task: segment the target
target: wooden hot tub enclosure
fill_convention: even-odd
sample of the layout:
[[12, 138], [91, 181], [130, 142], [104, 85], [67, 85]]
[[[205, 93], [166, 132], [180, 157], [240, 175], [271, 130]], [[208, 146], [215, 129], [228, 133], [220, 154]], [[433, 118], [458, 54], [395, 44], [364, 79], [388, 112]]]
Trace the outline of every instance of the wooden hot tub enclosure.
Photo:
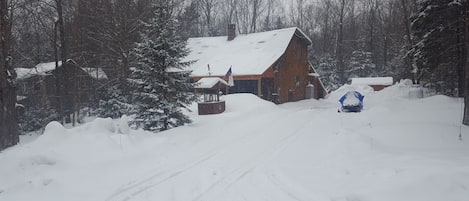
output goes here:
[[216, 102], [204, 102], [198, 103], [198, 114], [201, 115], [219, 114], [224, 112], [225, 110], [225, 101], [218, 101]]
[[203, 102], [198, 103], [198, 114], [201, 115], [219, 114], [225, 112], [225, 101], [220, 101], [220, 96], [223, 92], [221, 90], [227, 87], [228, 83], [222, 79], [217, 77], [207, 77], [201, 79], [197, 81], [196, 86], [196, 92], [202, 92], [204, 96]]

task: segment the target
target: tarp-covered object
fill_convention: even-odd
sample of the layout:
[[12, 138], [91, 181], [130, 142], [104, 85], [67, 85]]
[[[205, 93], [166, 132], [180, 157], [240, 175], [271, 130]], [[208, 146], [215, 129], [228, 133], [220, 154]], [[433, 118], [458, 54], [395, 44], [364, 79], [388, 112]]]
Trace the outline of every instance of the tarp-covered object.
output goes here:
[[348, 92], [340, 98], [339, 102], [341, 103], [342, 107], [341, 106], [341, 111], [346, 112], [360, 112], [363, 108], [363, 102], [364, 96], [360, 93], [356, 91], [350, 91]]

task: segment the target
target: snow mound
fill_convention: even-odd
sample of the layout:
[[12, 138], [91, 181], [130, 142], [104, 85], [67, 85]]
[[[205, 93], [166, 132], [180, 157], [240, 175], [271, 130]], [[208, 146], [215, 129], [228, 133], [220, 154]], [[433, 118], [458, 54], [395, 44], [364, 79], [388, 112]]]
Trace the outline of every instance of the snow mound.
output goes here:
[[127, 116], [123, 116], [123, 117], [116, 120], [109, 118], [98, 118], [93, 121], [89, 123], [84, 125], [85, 129], [82, 130], [90, 130], [95, 131], [92, 133], [97, 133], [118, 134], [129, 134], [129, 129], [128, 122], [129, 120]]
[[44, 135], [55, 133], [62, 133], [66, 132], [65, 128], [58, 122], [57, 121], [54, 121], [50, 122], [47, 126], [46, 124]]
[[58, 143], [62, 140], [64, 139], [65, 135], [67, 135], [67, 129], [57, 121], [53, 121], [46, 125], [46, 126], [42, 135], [38, 137], [38, 139], [39, 143], [44, 144], [48, 144], [46, 145], [52, 146]]
[[224, 96], [222, 96], [222, 100], [225, 100], [226, 104], [226, 111], [229, 112], [236, 112], [257, 111], [261, 111], [273, 109], [278, 108], [275, 104], [269, 101], [264, 100], [255, 95], [248, 93], [241, 93], [239, 94], [232, 94]]

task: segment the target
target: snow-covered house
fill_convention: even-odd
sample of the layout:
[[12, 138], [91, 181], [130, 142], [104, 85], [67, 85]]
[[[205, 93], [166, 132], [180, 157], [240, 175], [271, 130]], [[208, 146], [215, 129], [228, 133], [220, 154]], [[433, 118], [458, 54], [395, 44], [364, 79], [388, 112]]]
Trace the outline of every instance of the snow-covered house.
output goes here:
[[190, 66], [191, 76], [194, 82], [207, 77], [215, 77], [224, 78], [230, 67], [234, 81], [234, 86], [230, 87], [229, 93], [253, 93], [264, 99], [279, 103], [301, 100], [305, 98], [306, 86], [313, 84], [319, 85], [314, 87], [314, 98], [321, 98], [325, 96], [326, 92], [315, 71], [308, 62], [308, 46], [311, 45], [311, 40], [299, 29], [295, 27], [270, 31], [235, 36], [235, 26], [231, 25], [228, 28], [228, 36], [212, 37], [190, 38], [187, 45], [191, 52], [185, 59], [195, 62]]
[[[41, 63], [32, 68], [16, 68], [15, 70], [17, 74], [17, 91], [18, 97], [21, 97], [20, 103], [28, 107], [43, 106], [46, 104], [52, 107], [57, 105], [58, 96], [57, 83], [60, 72], [56, 69], [55, 62], [50, 62], [46, 63]], [[68, 73], [69, 79], [64, 84], [67, 96], [65, 98], [65, 104], [75, 101], [75, 103], [86, 104], [94, 97], [92, 83], [98, 80], [108, 79], [107, 78], [103, 71], [98, 69], [81, 68], [77, 63], [72, 60], [68, 60], [64, 66], [61, 61], [58, 63], [59, 71], [64, 70]], [[63, 107], [67, 108], [67, 104]]]

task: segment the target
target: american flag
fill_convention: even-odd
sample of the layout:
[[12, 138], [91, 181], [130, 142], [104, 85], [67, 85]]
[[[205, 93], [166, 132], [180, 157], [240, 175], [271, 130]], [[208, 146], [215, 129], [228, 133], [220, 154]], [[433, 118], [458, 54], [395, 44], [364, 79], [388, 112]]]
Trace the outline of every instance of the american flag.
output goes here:
[[225, 76], [225, 80], [226, 78], [228, 80], [230, 77], [232, 73], [231, 66]]
[[234, 86], [234, 82], [232, 73], [231, 66], [230, 67], [228, 71], [225, 76], [225, 80], [226, 79], [228, 80], [228, 84], [230, 87]]

